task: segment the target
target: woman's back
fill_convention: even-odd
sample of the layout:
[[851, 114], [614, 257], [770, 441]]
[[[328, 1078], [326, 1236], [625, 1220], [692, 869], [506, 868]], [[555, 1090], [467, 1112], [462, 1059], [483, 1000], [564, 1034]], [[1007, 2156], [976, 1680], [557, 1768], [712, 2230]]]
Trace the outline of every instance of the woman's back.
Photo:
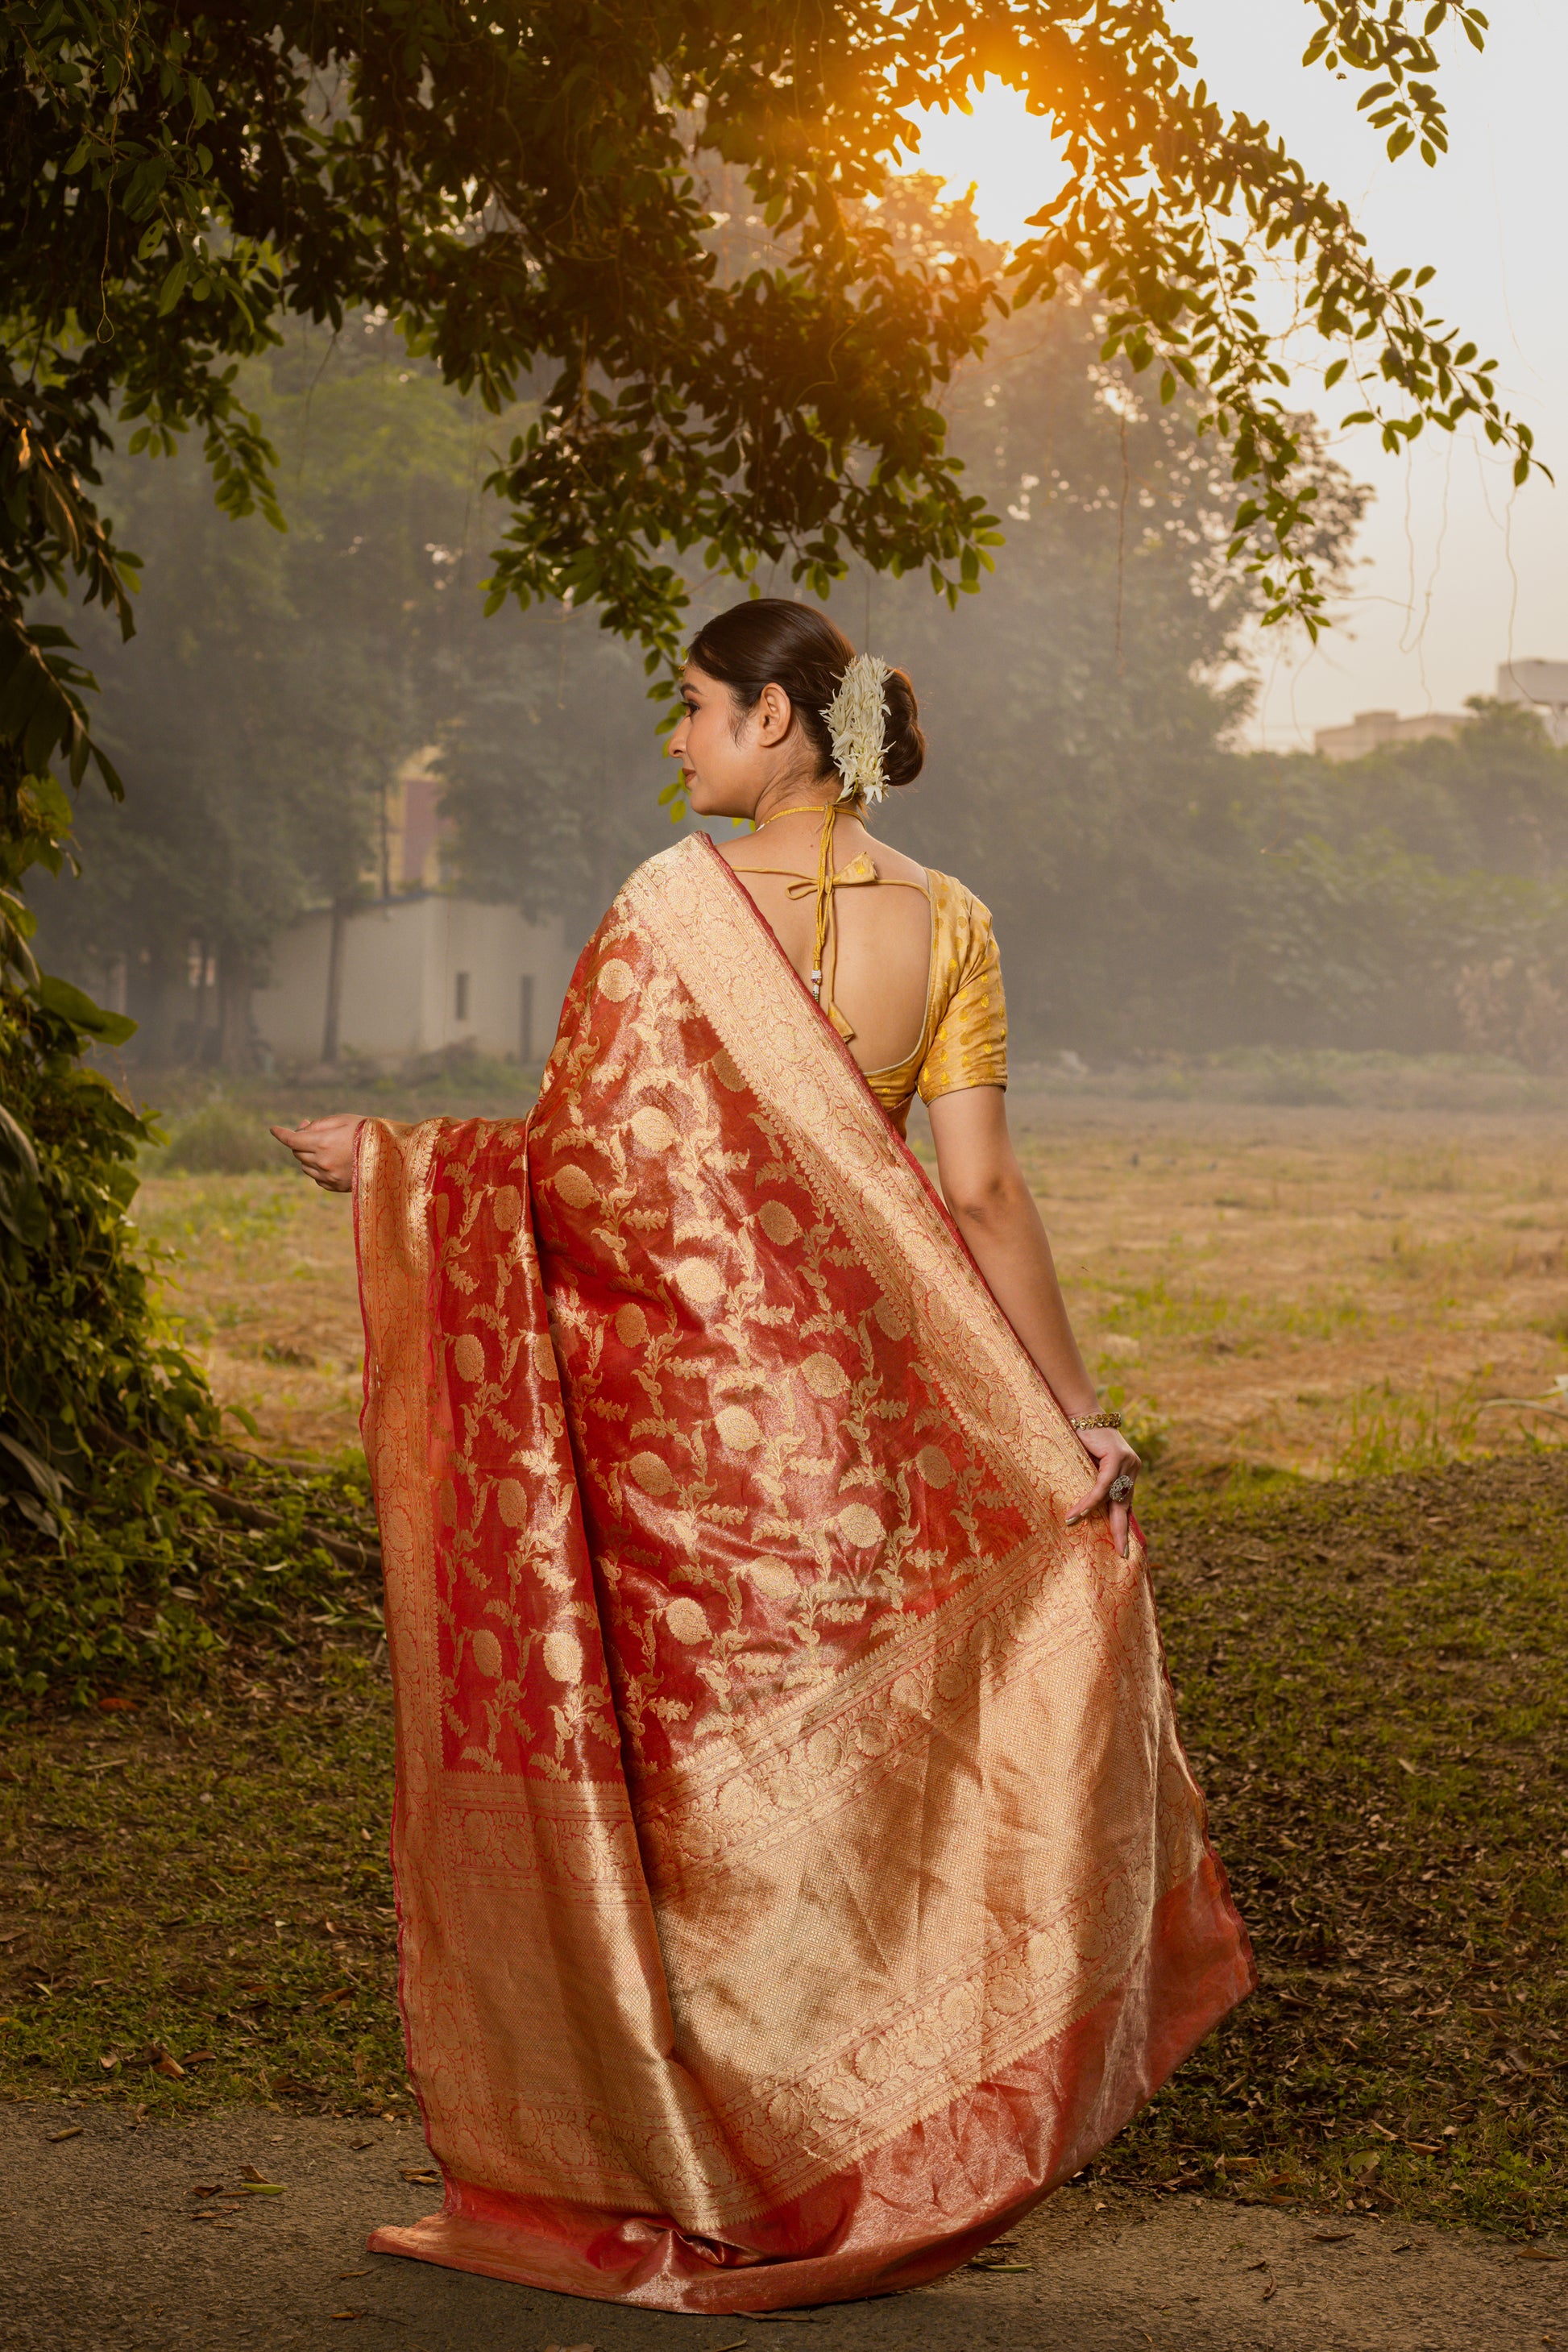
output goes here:
[[[840, 814], [834, 827], [831, 931], [821, 999], [825, 1011], [837, 1005], [849, 1051], [862, 1071], [874, 1072], [904, 1061], [919, 1045], [925, 1019], [931, 978], [932, 917], [925, 871], [912, 860], [870, 837], [858, 818]], [[799, 977], [810, 986], [816, 929], [818, 848], [824, 814], [816, 810], [784, 817], [720, 850], [752, 898]]]
[[[750, 895], [798, 975], [814, 992], [878, 1097], [901, 1131], [916, 1086], [925, 1100], [976, 1086], [1005, 1086], [1005, 1018], [998, 961], [987, 910], [962, 885], [871, 839], [855, 815], [837, 814], [825, 864], [822, 852], [823, 811], [804, 809], [780, 817], [720, 852]], [[815, 982], [817, 955], [821, 956], [820, 991]]]

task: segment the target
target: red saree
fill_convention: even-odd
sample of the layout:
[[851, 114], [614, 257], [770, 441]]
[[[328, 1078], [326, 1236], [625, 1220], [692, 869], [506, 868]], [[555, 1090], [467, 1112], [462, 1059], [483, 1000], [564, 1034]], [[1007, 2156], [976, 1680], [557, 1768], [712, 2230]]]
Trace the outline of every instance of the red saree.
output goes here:
[[760, 2310], [889, 2292], [954, 2266], [1090, 2158], [1254, 1980], [1177, 1734], [1142, 1558], [1118, 1559], [1100, 1523], [1063, 1529], [1085, 1459], [913, 1160], [723, 861], [699, 837], [636, 873], [579, 962], [538, 1107], [526, 1123], [366, 1124], [355, 1203], [368, 1349], [364, 1429], [383, 1534], [397, 1733], [395, 1846], [407, 2060], [447, 2190], [441, 2212], [374, 2235], [372, 2247], [574, 2293], [700, 2312]]

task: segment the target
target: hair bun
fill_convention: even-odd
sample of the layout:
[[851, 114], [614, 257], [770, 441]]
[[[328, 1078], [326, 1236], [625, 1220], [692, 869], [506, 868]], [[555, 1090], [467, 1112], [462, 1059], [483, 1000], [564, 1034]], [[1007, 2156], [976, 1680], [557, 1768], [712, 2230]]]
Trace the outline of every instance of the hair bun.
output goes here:
[[[764, 687], [773, 682], [784, 688], [816, 756], [819, 776], [826, 779], [836, 771], [832, 738], [825, 716], [857, 656], [849, 641], [820, 607], [788, 599], [748, 598], [709, 620], [693, 639], [687, 657], [691, 664], [728, 687], [737, 709], [754, 709]], [[906, 673], [894, 667], [882, 679], [883, 726], [882, 776], [889, 788], [912, 782], [923, 766], [925, 748], [914, 690]]]
[[885, 780], [889, 788], [910, 783], [921, 772], [927, 743], [919, 721], [918, 701], [909, 676], [902, 669], [893, 668], [884, 681], [885, 724], [883, 762]]

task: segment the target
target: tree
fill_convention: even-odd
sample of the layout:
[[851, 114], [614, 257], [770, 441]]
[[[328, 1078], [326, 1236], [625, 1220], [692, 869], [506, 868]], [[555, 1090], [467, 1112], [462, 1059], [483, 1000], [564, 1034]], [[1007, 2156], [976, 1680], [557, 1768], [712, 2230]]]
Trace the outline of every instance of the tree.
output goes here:
[[[1346, 210], [1258, 124], [1215, 108], [1158, 0], [973, 0], [944, 24], [917, 2], [647, 0], [634, 10], [575, 0], [496, 13], [446, 0], [349, 7], [295, 0], [247, 17], [201, 13], [167, 0], [21, 0], [0, 27], [0, 92], [9, 139], [0, 222], [0, 298], [5, 331], [7, 732], [26, 702], [41, 754], [81, 724], [66, 679], [20, 632], [24, 599], [54, 572], [83, 566], [89, 593], [117, 598], [116, 560], [84, 493], [113, 402], [147, 448], [198, 426], [226, 507], [276, 511], [266, 440], [226, 362], [266, 348], [289, 312], [340, 321], [351, 305], [384, 306], [447, 376], [500, 411], [536, 367], [549, 374], [542, 410], [503, 471], [516, 516], [496, 562], [494, 594], [597, 602], [608, 625], [672, 649], [683, 593], [667, 551], [697, 548], [739, 572], [788, 557], [794, 578], [821, 592], [856, 555], [886, 571], [926, 566], [952, 591], [977, 584], [992, 533], [984, 503], [963, 491], [930, 395], [977, 344], [1001, 287], [968, 259], [905, 261], [872, 207], [911, 107], [958, 104], [990, 72], [1024, 89], [1063, 135], [1070, 175], [1010, 265], [1011, 297], [1027, 302], [1087, 274], [1107, 301], [1107, 350], [1202, 394], [1247, 495], [1235, 520], [1276, 612], [1318, 610], [1282, 371], [1254, 306], [1259, 251], [1293, 255], [1310, 316], [1346, 353], [1390, 442], [1472, 415], [1530, 470], [1529, 433], [1500, 412], [1489, 364], [1430, 319], [1407, 272], [1381, 279]], [[1479, 47], [1484, 20], [1468, 0], [1433, 0], [1416, 34], [1400, 0], [1312, 0], [1322, 20], [1306, 60], [1369, 78], [1362, 97], [1395, 155], [1416, 143], [1429, 163], [1446, 142], [1432, 37], [1451, 20]], [[778, 268], [721, 268], [708, 165], [732, 166], [783, 247]]]
[[[74, 835], [81, 878], [36, 893], [44, 949], [79, 977], [119, 965], [147, 1059], [248, 1059], [250, 988], [264, 977], [271, 941], [307, 903], [346, 908], [375, 890], [388, 795], [404, 763], [437, 740], [465, 635], [483, 629], [475, 588], [481, 546], [473, 534], [481, 449], [473, 412], [426, 362], [412, 361], [386, 321], [360, 316], [340, 336], [296, 326], [281, 346], [242, 368], [243, 395], [265, 415], [289, 490], [289, 532], [235, 531], [213, 505], [197, 453], [183, 449], [158, 466], [118, 454], [105, 462], [105, 497], [150, 561], [136, 644], [121, 649], [110, 625], [89, 615], [83, 646], [107, 691], [103, 740], [128, 782], [125, 804], [84, 803]], [[201, 1039], [174, 1034], [169, 1009], [193, 1003]], [[214, 980], [192, 998], [183, 986], [187, 955]]]

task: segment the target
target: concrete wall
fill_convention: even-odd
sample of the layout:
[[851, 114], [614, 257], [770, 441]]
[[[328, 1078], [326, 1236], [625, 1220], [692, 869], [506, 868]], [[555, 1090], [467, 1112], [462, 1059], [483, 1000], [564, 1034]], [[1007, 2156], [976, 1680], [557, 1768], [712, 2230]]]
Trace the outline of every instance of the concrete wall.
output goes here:
[[[514, 908], [432, 894], [363, 906], [346, 919], [339, 1024], [340, 1049], [392, 1063], [465, 1044], [488, 1055], [540, 1061], [549, 1052], [574, 959], [557, 924], [529, 925]], [[277, 1056], [309, 1063], [320, 1058], [323, 1035], [331, 916], [324, 910], [305, 916], [278, 940], [271, 954], [271, 983], [252, 1000], [257, 1031]], [[523, 1034], [523, 981], [531, 982], [531, 1035]]]

